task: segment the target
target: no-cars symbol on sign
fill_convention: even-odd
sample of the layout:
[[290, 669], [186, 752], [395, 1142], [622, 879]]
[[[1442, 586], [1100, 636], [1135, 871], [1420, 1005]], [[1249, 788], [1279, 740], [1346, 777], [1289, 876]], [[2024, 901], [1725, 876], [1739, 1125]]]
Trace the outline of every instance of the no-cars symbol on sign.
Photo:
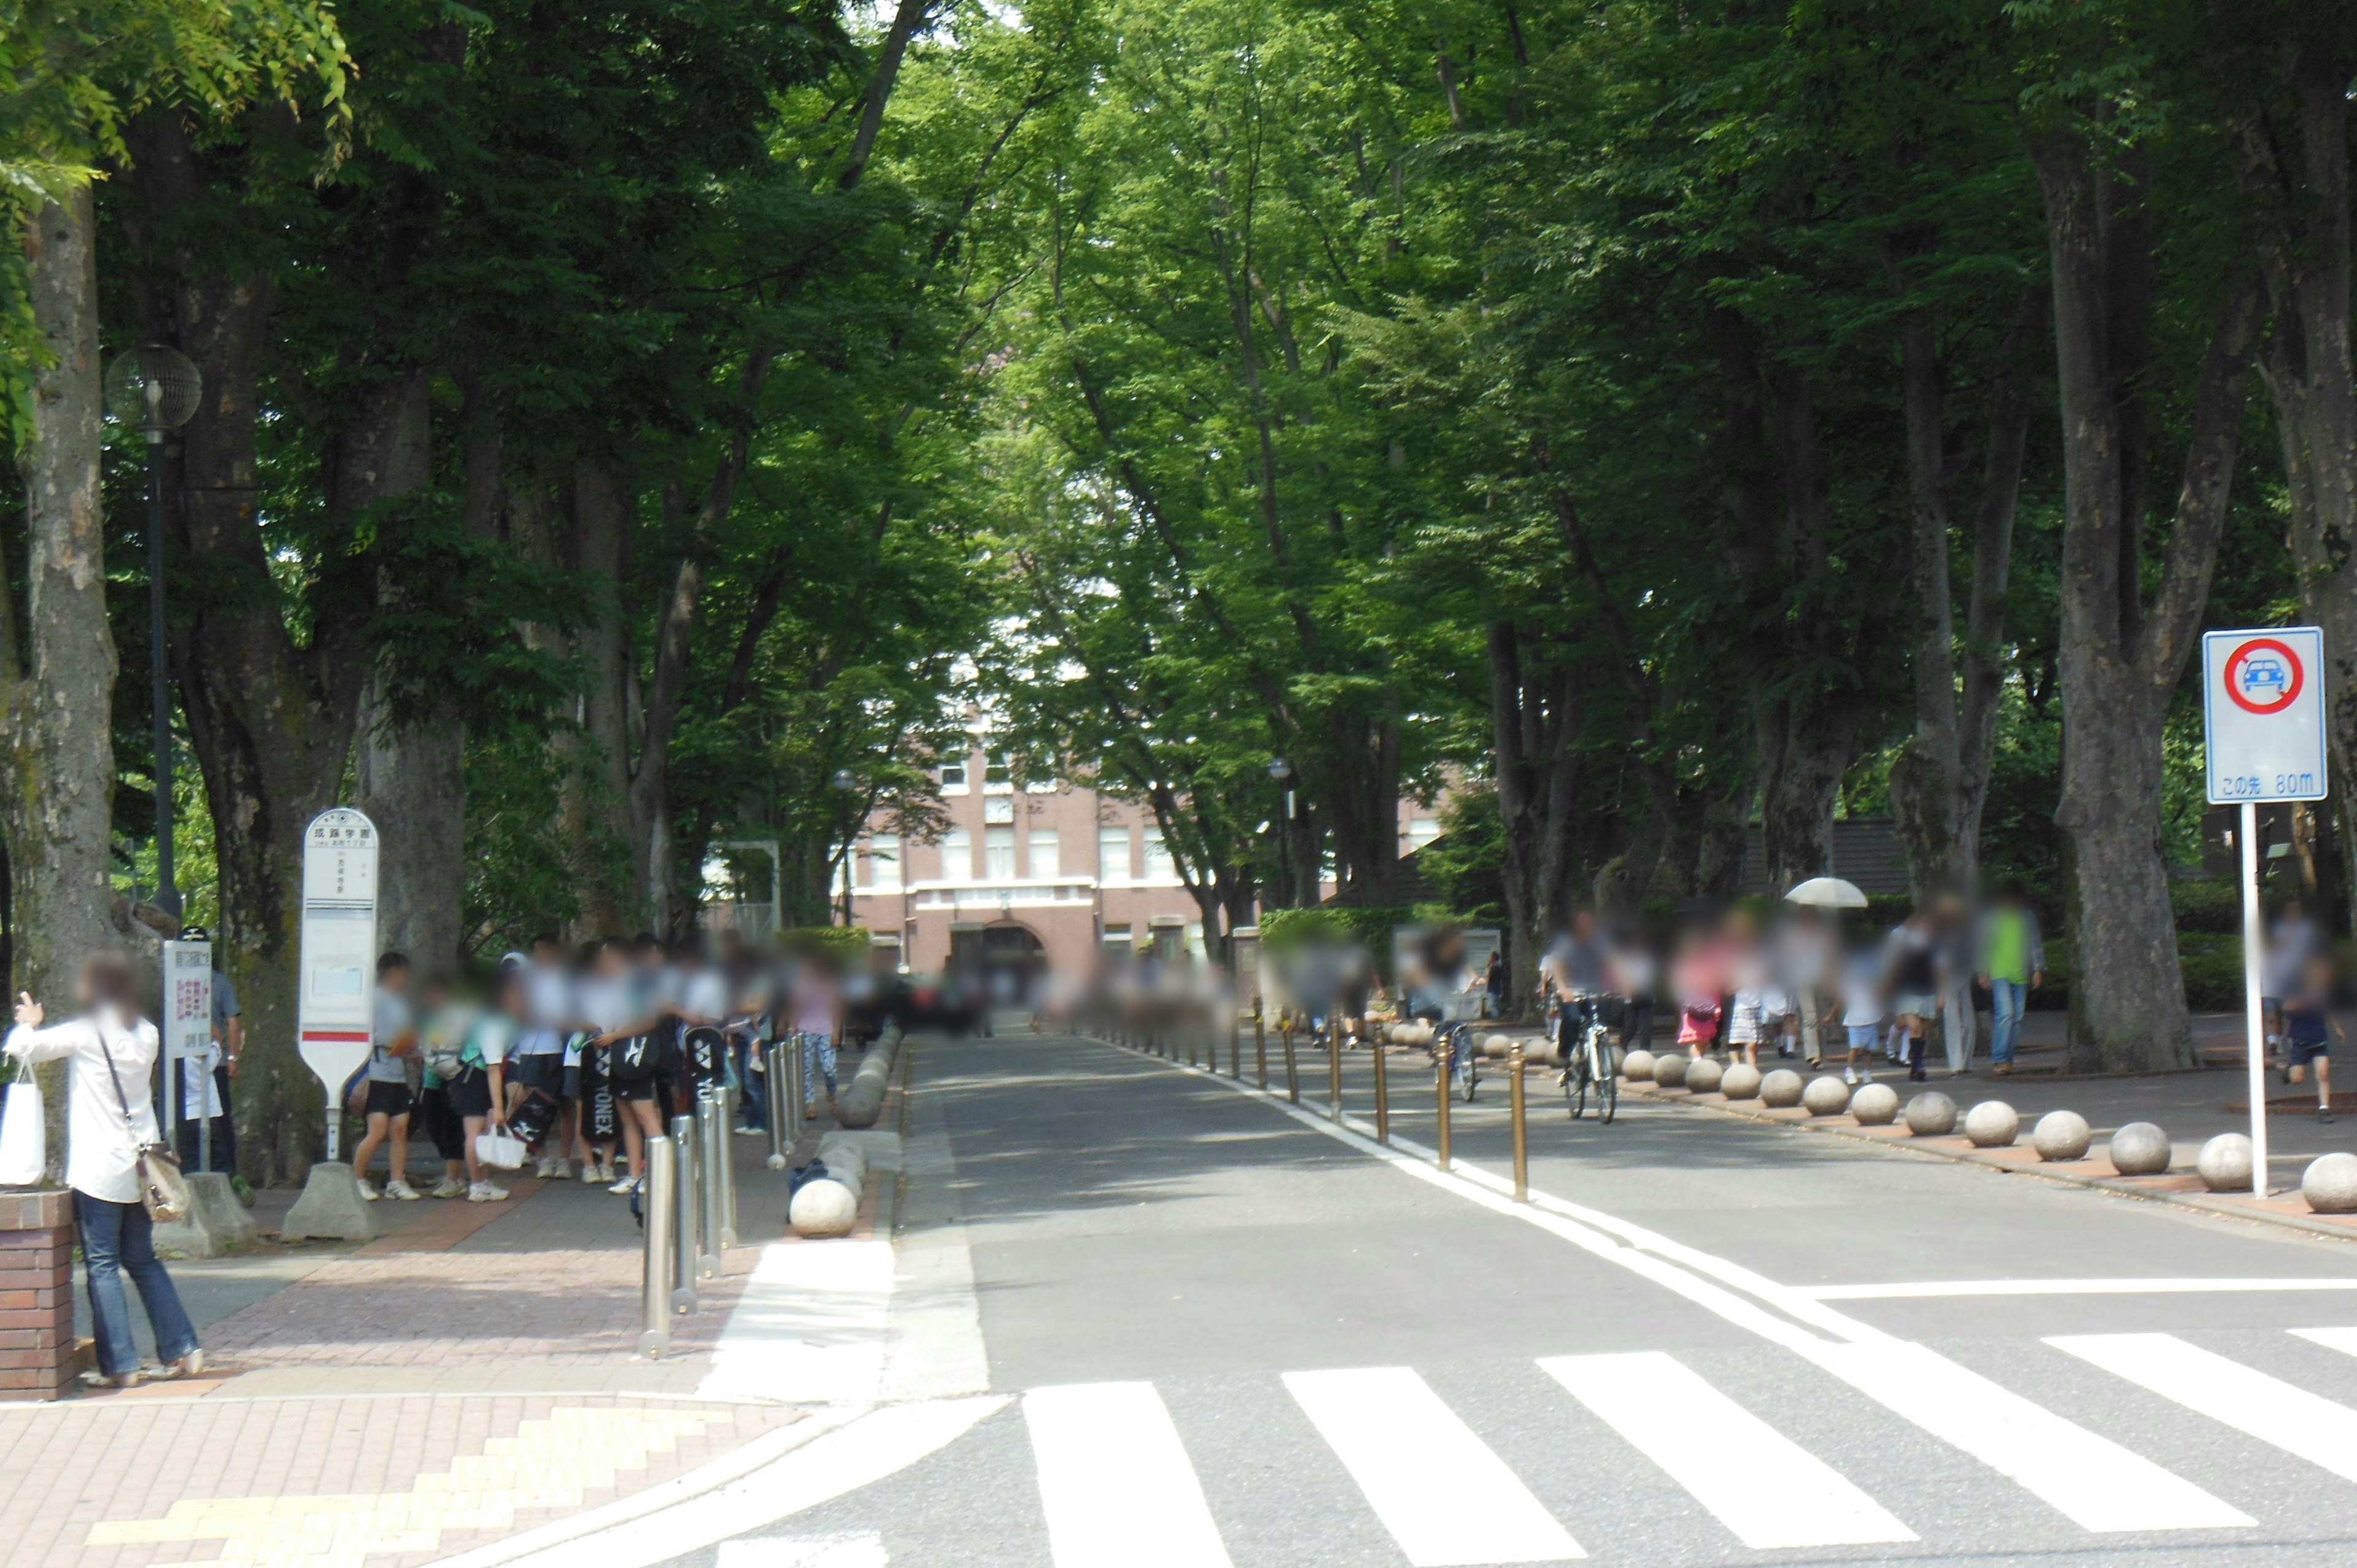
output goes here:
[[2223, 682], [2227, 697], [2246, 712], [2266, 717], [2288, 709], [2302, 693], [2306, 679], [2305, 662], [2288, 644], [2275, 637], [2250, 638], [2233, 650], [2224, 661]]
[[2322, 632], [2313, 627], [2208, 632], [2203, 640], [2205, 733], [2209, 800], [2216, 803], [2322, 800], [2327, 793]]

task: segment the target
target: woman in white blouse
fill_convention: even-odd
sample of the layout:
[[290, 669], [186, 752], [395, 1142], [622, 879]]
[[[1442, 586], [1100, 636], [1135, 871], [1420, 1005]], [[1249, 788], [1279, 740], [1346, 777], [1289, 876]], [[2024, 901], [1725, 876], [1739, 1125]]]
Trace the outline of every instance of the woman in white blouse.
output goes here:
[[139, 1015], [131, 967], [120, 952], [102, 951], [85, 960], [75, 984], [81, 1017], [45, 1028], [43, 1006], [20, 992], [5, 1051], [27, 1063], [63, 1058], [70, 1063], [67, 1180], [73, 1192], [101, 1372], [116, 1387], [131, 1387], [142, 1378], [122, 1275], [127, 1272], [138, 1288], [162, 1364], [153, 1376], [190, 1376], [203, 1369], [203, 1355], [175, 1286], [153, 1250], [151, 1219], [140, 1200], [136, 1167], [139, 1148], [158, 1139], [147, 1088], [158, 1050], [157, 1029]]

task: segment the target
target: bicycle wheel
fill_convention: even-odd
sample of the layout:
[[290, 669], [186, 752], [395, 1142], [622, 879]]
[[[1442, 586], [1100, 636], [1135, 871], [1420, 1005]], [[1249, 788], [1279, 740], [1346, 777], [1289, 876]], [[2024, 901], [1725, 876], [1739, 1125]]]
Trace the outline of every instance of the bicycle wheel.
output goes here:
[[1452, 1036], [1452, 1083], [1461, 1100], [1469, 1102], [1474, 1099], [1477, 1081], [1477, 1068], [1470, 1031], [1461, 1028]]
[[1592, 1055], [1601, 1068], [1598, 1076], [1598, 1111], [1600, 1122], [1608, 1124], [1613, 1121], [1617, 1111], [1618, 1081], [1611, 1068], [1609, 1045], [1600, 1034], [1594, 1045]]
[[1566, 1073], [1564, 1082], [1570, 1119], [1578, 1120], [1584, 1115], [1589, 1090], [1589, 1079], [1585, 1061], [1576, 1058]]

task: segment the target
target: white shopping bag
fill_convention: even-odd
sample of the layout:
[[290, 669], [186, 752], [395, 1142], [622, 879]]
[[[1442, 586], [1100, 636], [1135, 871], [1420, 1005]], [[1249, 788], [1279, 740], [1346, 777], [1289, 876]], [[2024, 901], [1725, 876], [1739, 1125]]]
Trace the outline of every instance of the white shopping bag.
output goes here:
[[477, 1157], [486, 1165], [507, 1170], [520, 1169], [528, 1155], [526, 1145], [520, 1140], [502, 1133], [486, 1132], [477, 1135], [475, 1148]]
[[5, 1112], [0, 1112], [0, 1186], [31, 1187], [41, 1184], [46, 1167], [46, 1141], [43, 1096], [39, 1086], [27, 1069], [20, 1068], [20, 1078], [6, 1090]]

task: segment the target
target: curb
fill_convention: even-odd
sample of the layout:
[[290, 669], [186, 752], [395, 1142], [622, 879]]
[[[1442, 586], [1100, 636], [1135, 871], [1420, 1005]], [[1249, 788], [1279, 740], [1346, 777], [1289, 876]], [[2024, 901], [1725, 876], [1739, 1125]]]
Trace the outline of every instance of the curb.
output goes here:
[[[2357, 1241], [2357, 1216], [2336, 1217], [2260, 1207], [2263, 1200], [2199, 1191], [2171, 1190], [2155, 1184], [2165, 1182], [2198, 1182], [2198, 1176], [2176, 1173], [2147, 1178], [2103, 1176], [2045, 1163], [2022, 1143], [1987, 1153], [1940, 1145], [1964, 1144], [1963, 1138], [1920, 1139], [1905, 1133], [1903, 1122], [1889, 1136], [1868, 1132], [1846, 1115], [1819, 1119], [1796, 1107], [1787, 1115], [1768, 1108], [1749, 1111], [1719, 1095], [1696, 1096], [1621, 1079], [1623, 1093], [1657, 1104], [1681, 1105], [1749, 1122], [1804, 1131], [1882, 1149], [2043, 1180], [2225, 1218], [2269, 1225], [2336, 1240]], [[2018, 1151], [2028, 1155], [2028, 1159], [1995, 1157]], [[2295, 1187], [2287, 1195], [2292, 1202], [2301, 1201]]]

